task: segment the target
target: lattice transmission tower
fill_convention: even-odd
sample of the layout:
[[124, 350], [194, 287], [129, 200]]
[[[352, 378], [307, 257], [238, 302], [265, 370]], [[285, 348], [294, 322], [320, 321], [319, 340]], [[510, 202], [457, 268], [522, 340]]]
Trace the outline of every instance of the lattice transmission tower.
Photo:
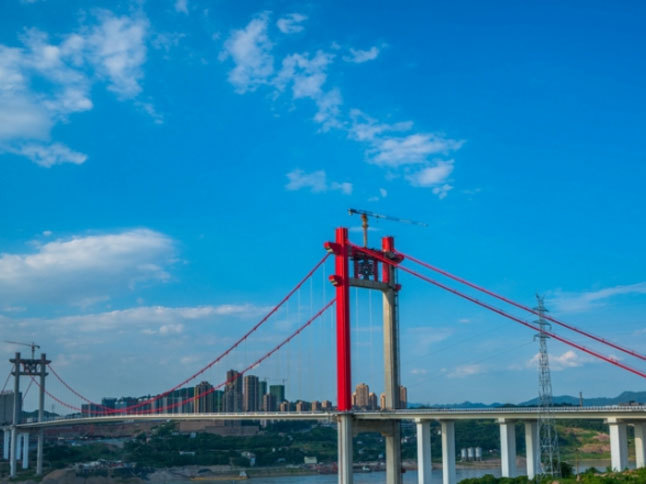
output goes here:
[[558, 443], [558, 437], [552, 416], [553, 400], [551, 378], [547, 345], [548, 335], [544, 332], [551, 329], [551, 325], [543, 316], [547, 310], [544, 305], [544, 297], [536, 295], [538, 305], [535, 309], [539, 314], [539, 318], [536, 322], [541, 330], [535, 337], [539, 342], [539, 359], [538, 363], [539, 377], [539, 402], [540, 410], [538, 423], [541, 467], [543, 474], [555, 477], [560, 477], [560, 459]]

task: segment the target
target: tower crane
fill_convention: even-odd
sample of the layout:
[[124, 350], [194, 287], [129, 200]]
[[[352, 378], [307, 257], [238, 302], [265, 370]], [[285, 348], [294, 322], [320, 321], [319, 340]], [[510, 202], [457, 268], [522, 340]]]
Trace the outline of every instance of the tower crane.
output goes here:
[[407, 219], [404, 219], [376, 213], [370, 211], [350, 208], [347, 212], [351, 215], [360, 215], [362, 223], [363, 235], [363, 239], [364, 247], [367, 247], [368, 237], [368, 217], [377, 218], [398, 222], [411, 224], [421, 226], [427, 227], [428, 224]]
[[40, 349], [40, 345], [39, 345], [32, 341], [31, 343], [25, 343], [21, 342], [9, 341], [5, 340], [4, 342], [6, 343], [24, 346], [30, 347], [31, 349], [31, 353], [32, 361], [35, 357], [35, 351], [36, 349]]

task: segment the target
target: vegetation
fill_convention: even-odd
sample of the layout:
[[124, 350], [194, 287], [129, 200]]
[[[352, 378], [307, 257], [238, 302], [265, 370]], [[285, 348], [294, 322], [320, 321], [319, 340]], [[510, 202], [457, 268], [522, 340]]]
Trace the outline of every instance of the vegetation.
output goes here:
[[630, 470], [615, 473], [609, 472], [601, 474], [593, 469], [590, 469], [576, 477], [572, 476], [556, 479], [545, 477], [534, 480], [528, 480], [526, 476], [511, 478], [497, 478], [492, 475], [486, 475], [480, 478], [471, 478], [460, 481], [460, 484], [527, 484], [531, 483], [542, 484], [551, 484], [556, 481], [559, 484], [643, 484], [646, 480], [646, 469]]
[[[162, 467], [192, 465], [216, 465], [227, 464], [246, 467], [250, 465], [250, 457], [255, 458], [255, 466], [303, 465], [304, 457], [315, 457], [319, 463], [332, 463], [337, 461], [337, 440], [336, 429], [333, 425], [311, 421], [277, 421], [269, 424], [253, 437], [222, 436], [208, 433], [178, 433], [174, 423], [164, 423], [154, 428], [152, 432], [140, 434], [126, 441], [122, 448], [104, 443], [93, 442], [47, 444], [45, 450], [46, 468], [50, 470], [67, 467], [77, 463], [101, 460], [136, 463], [138, 472]], [[609, 458], [607, 428], [602, 422], [572, 420], [559, 422], [557, 427], [562, 459], [573, 463], [578, 460]], [[499, 425], [493, 421], [457, 421], [455, 425], [457, 452], [464, 447], [482, 447], [484, 459], [499, 457]], [[354, 461], [359, 462], [384, 461], [384, 438], [378, 433], [362, 433], [354, 438]], [[417, 454], [415, 424], [404, 422], [402, 426], [402, 458], [414, 460]], [[431, 438], [432, 455], [440, 460], [441, 452], [440, 426], [438, 422], [431, 422]], [[518, 455], [524, 455], [524, 426], [519, 422], [516, 431]], [[7, 474], [8, 468], [0, 463], [0, 476]], [[486, 481], [471, 482], [517, 482], [513, 480]]]

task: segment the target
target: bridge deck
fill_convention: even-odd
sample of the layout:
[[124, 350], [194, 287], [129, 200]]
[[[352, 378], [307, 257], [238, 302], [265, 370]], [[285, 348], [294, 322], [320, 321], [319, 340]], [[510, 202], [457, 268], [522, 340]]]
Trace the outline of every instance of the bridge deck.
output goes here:
[[[252, 420], [335, 420], [339, 412], [256, 412], [210, 413], [160, 414], [119, 415], [88, 417], [57, 418], [39, 422], [21, 423], [18, 428], [27, 430], [34, 428], [121, 422], [152, 421], [207, 420], [211, 421]], [[406, 409], [387, 411], [360, 411], [352, 412], [357, 420], [475, 420], [492, 419], [533, 420], [539, 417], [540, 407], [501, 407], [494, 408], [462, 409], [458, 408], [446, 409]], [[550, 416], [555, 419], [617, 419], [623, 421], [646, 421], [646, 406], [600, 406], [598, 407], [553, 407], [550, 412]]]

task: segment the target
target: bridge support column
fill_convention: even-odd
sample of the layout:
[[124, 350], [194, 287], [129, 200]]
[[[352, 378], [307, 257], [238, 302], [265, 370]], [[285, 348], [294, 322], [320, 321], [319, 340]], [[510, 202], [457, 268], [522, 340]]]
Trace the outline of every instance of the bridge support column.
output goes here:
[[645, 440], [646, 438], [646, 423], [642, 422], [634, 423], [635, 450], [635, 460], [636, 468], [641, 468], [646, 467], [646, 444]]
[[16, 457], [17, 446], [18, 442], [17, 441], [18, 435], [15, 426], [11, 429], [10, 448], [10, 477], [16, 477], [16, 463], [17, 455]]
[[3, 459], [8, 460], [9, 458], [9, 453], [11, 437], [11, 431], [8, 429], [4, 429], [3, 432]]
[[23, 432], [25, 433], [21, 433], [22, 437], [22, 468], [24, 469], [28, 469], [29, 461], [29, 433]]
[[[397, 274], [396, 267], [383, 265], [383, 281], [389, 284], [389, 289], [384, 292], [382, 297], [383, 309], [384, 367], [384, 390], [387, 409], [397, 409], [401, 407], [400, 396], [400, 369], [398, 305]], [[399, 420], [393, 422], [393, 434], [385, 436], [386, 472], [386, 484], [402, 484], [401, 467], [401, 431]], [[394, 252], [394, 238], [385, 236], [382, 240], [382, 251], [387, 252]]]
[[416, 420], [417, 434], [417, 456], [418, 478], [418, 484], [431, 484], [431, 473], [432, 469], [431, 458], [431, 443], [430, 422], [426, 420]]
[[530, 480], [540, 474], [540, 447], [538, 423], [537, 421], [528, 421], [524, 423], [525, 429], [526, 464], [527, 475]]
[[514, 477], [517, 475], [516, 464], [516, 449], [515, 426], [515, 422], [504, 419], [499, 419], [500, 429], [501, 459], [501, 473], [502, 477]]
[[611, 459], [611, 466], [614, 471], [622, 471], [627, 468], [628, 464], [627, 428], [627, 424], [614, 419], [610, 419], [608, 420], [610, 435]]
[[443, 484], [456, 484], [457, 480], [456, 474], [455, 451], [455, 429], [453, 421], [441, 421], [442, 455]]
[[19, 433], [17, 434], [16, 453], [16, 459], [18, 460], [22, 459], [22, 451], [24, 446], [23, 443], [24, 435], [23, 433]]
[[353, 468], [352, 418], [352, 414], [342, 414], [338, 416], [337, 426], [338, 440], [338, 484], [352, 484], [353, 480], [352, 468]]

